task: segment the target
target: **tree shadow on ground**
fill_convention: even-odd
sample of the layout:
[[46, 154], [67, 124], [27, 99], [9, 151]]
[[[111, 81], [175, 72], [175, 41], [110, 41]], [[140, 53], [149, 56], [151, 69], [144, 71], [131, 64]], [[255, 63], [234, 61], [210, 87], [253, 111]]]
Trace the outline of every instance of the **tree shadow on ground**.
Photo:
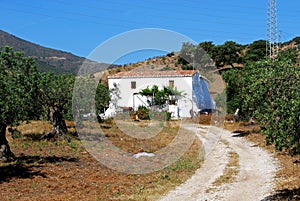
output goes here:
[[274, 194], [267, 197], [260, 201], [299, 201], [300, 199], [300, 188], [296, 189], [290, 190], [289, 189], [279, 190], [277, 190]]
[[24, 134], [25, 139], [28, 139], [34, 141], [40, 141], [42, 137], [44, 134]]
[[17, 157], [17, 161], [21, 163], [31, 164], [32, 163], [44, 164], [45, 163], [51, 163], [68, 162], [78, 162], [78, 160], [77, 158], [67, 157], [48, 156], [33, 156], [19, 155], [21, 156]]
[[40, 177], [47, 178], [46, 174], [42, 173], [40, 171], [32, 170], [37, 168], [42, 167], [41, 164], [48, 163], [58, 163], [67, 161], [68, 162], [76, 162], [79, 160], [76, 158], [65, 157], [49, 156], [44, 157], [38, 156], [28, 156], [22, 155], [18, 157], [17, 157], [15, 162], [1, 165], [0, 168], [0, 184], [3, 182], [8, 182], [13, 178], [32, 178], [36, 176], [42, 176]]
[[40, 176], [44, 178], [46, 178], [46, 175], [45, 175], [39, 171], [33, 171], [32, 168], [33, 167], [31, 164], [31, 166], [20, 164], [16, 163], [18, 164], [12, 164], [0, 167], [0, 184], [3, 182], [8, 182], [13, 178], [32, 178], [35, 176]]

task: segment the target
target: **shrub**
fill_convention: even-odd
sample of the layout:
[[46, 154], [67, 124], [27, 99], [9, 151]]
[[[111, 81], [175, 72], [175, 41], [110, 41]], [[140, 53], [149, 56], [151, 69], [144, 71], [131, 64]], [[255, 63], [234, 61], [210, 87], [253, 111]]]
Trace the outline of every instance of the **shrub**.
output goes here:
[[266, 141], [270, 144], [274, 144], [277, 150], [287, 149], [290, 154], [300, 153], [300, 82], [300, 68], [295, 65], [291, 60], [280, 59], [275, 61], [266, 60], [247, 65], [242, 74], [242, 81], [240, 99], [240, 107], [244, 116], [249, 119], [251, 117], [255, 117], [261, 126], [262, 133], [266, 135]]
[[144, 106], [139, 106], [137, 111], [134, 113], [134, 117], [133, 118], [137, 117], [135, 116], [137, 115], [140, 120], [152, 120], [165, 121], [169, 121], [171, 118], [171, 114], [170, 112], [160, 111], [151, 111]]
[[137, 111], [136, 114], [140, 120], [149, 120], [150, 118], [149, 109], [148, 109], [144, 106], [139, 106]]

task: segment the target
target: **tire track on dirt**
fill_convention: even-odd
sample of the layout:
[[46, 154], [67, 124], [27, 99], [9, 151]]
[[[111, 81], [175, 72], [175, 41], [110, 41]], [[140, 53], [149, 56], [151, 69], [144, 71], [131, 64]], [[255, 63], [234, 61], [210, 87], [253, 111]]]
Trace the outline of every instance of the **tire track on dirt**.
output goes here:
[[[204, 162], [201, 166], [191, 178], [183, 184], [179, 186], [174, 190], [170, 192], [160, 200], [163, 201], [170, 201], [195, 200], [207, 190], [208, 186], [210, 186], [216, 179], [222, 175], [228, 161], [227, 153], [230, 149], [227, 149], [226, 145], [219, 140], [219, 136], [214, 134], [208, 135], [207, 131], [208, 127], [199, 128], [194, 125], [183, 125], [184, 128], [195, 131], [197, 137], [201, 140], [204, 147], [205, 154], [206, 156]], [[201, 154], [200, 157], [204, 157]]]
[[226, 140], [229, 144], [232, 149], [239, 154], [239, 162], [240, 170], [237, 179], [237, 181], [229, 185], [225, 183], [224, 188], [228, 188], [223, 193], [223, 200], [241, 200], [241, 199], [246, 201], [261, 200], [272, 192], [274, 187], [275, 178], [278, 162], [267, 152], [263, 150], [259, 147], [254, 147], [253, 144], [247, 141], [243, 138], [237, 137], [232, 137], [232, 133], [228, 131], [224, 131], [224, 135], [221, 137]]
[[[277, 166], [277, 162], [270, 154], [258, 147], [254, 147], [251, 143], [242, 138], [236, 137], [232, 137], [232, 133], [223, 129], [214, 127], [198, 127], [195, 125], [185, 125], [185, 129], [194, 130], [199, 138], [202, 142], [207, 155], [202, 166], [196, 172], [192, 177], [183, 184], [177, 187], [175, 190], [171, 191], [161, 199], [161, 201], [186, 200], [225, 200], [242, 200], [246, 201], [261, 200], [272, 192]], [[229, 159], [227, 154], [231, 151], [233, 151], [239, 155], [239, 171], [233, 182], [223, 184], [217, 187], [213, 185], [213, 182], [222, 175]]]

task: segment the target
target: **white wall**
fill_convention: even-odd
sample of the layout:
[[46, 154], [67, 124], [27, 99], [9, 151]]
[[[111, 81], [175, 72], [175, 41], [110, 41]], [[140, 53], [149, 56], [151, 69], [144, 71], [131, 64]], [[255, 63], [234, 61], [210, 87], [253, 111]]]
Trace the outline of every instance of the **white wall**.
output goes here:
[[[109, 78], [108, 80], [109, 88], [112, 89], [115, 82], [119, 87], [121, 98], [118, 102], [118, 106], [123, 107], [134, 107], [135, 110], [140, 105], [144, 105], [146, 102], [146, 98], [139, 95], [139, 99], [135, 94], [135, 98], [133, 95], [135, 93], [139, 93], [143, 89], [147, 88], [148, 85], [151, 88], [154, 84], [160, 87], [169, 86], [169, 80], [174, 80], [174, 85], [178, 91], [183, 91], [183, 94], [185, 94], [185, 97], [181, 98], [178, 102], [179, 109], [179, 113], [180, 117], [190, 117], [190, 109], [197, 110], [196, 104], [192, 101], [192, 92], [193, 80], [191, 76], [187, 77], [139, 77], [129, 78], [123, 77], [125, 78]], [[131, 84], [132, 80], [136, 82], [136, 89], [131, 89]], [[194, 76], [200, 76], [197, 72]], [[143, 101], [139, 100], [140, 97]]]

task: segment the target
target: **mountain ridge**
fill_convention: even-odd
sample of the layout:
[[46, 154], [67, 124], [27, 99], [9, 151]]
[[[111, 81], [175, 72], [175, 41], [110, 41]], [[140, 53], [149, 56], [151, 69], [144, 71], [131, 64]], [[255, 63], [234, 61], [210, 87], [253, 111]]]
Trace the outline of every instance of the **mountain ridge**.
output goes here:
[[93, 68], [94, 68], [96, 72], [98, 68], [102, 69], [110, 66], [109, 64], [94, 62], [96, 61], [91, 61], [83, 57], [75, 55], [66, 51], [58, 50], [47, 47], [42, 46], [20, 38], [2, 30], [0, 30], [0, 47], [7, 46], [13, 47], [14, 51], [19, 51], [24, 52], [24, 55], [33, 57], [36, 61], [36, 63], [40, 71], [47, 72], [62, 73], [73, 74], [77, 74], [81, 66], [84, 62], [89, 64]]
[[[179, 62], [179, 57], [178, 53], [173, 52], [163, 56], [155, 57], [131, 64], [118, 65], [114, 65], [102, 63], [95, 62], [87, 59], [83, 57], [74, 55], [74, 54], [64, 51], [42, 46], [23, 39], [17, 37], [7, 32], [0, 30], [0, 46], [10, 46], [14, 48], [14, 51], [19, 51], [24, 52], [25, 56], [30, 56], [34, 58], [38, 67], [40, 71], [46, 72], [63, 73], [71, 74], [84, 73], [79, 71], [83, 63], [85, 64], [85, 70], [90, 71], [87, 73], [97, 73], [101, 71], [101, 70], [108, 69], [103, 73], [107, 75], [116, 73], [122, 71], [126, 71], [131, 70], [139, 66], [147, 66], [147, 69], [156, 69], [152, 66], [160, 66], [162, 70], [171, 69], [179, 69], [183, 66]], [[300, 37], [296, 37], [289, 41], [282, 44], [281, 50], [284, 50], [298, 47], [298, 63], [300, 63]], [[250, 45], [244, 45], [244, 49], [248, 47]]]

